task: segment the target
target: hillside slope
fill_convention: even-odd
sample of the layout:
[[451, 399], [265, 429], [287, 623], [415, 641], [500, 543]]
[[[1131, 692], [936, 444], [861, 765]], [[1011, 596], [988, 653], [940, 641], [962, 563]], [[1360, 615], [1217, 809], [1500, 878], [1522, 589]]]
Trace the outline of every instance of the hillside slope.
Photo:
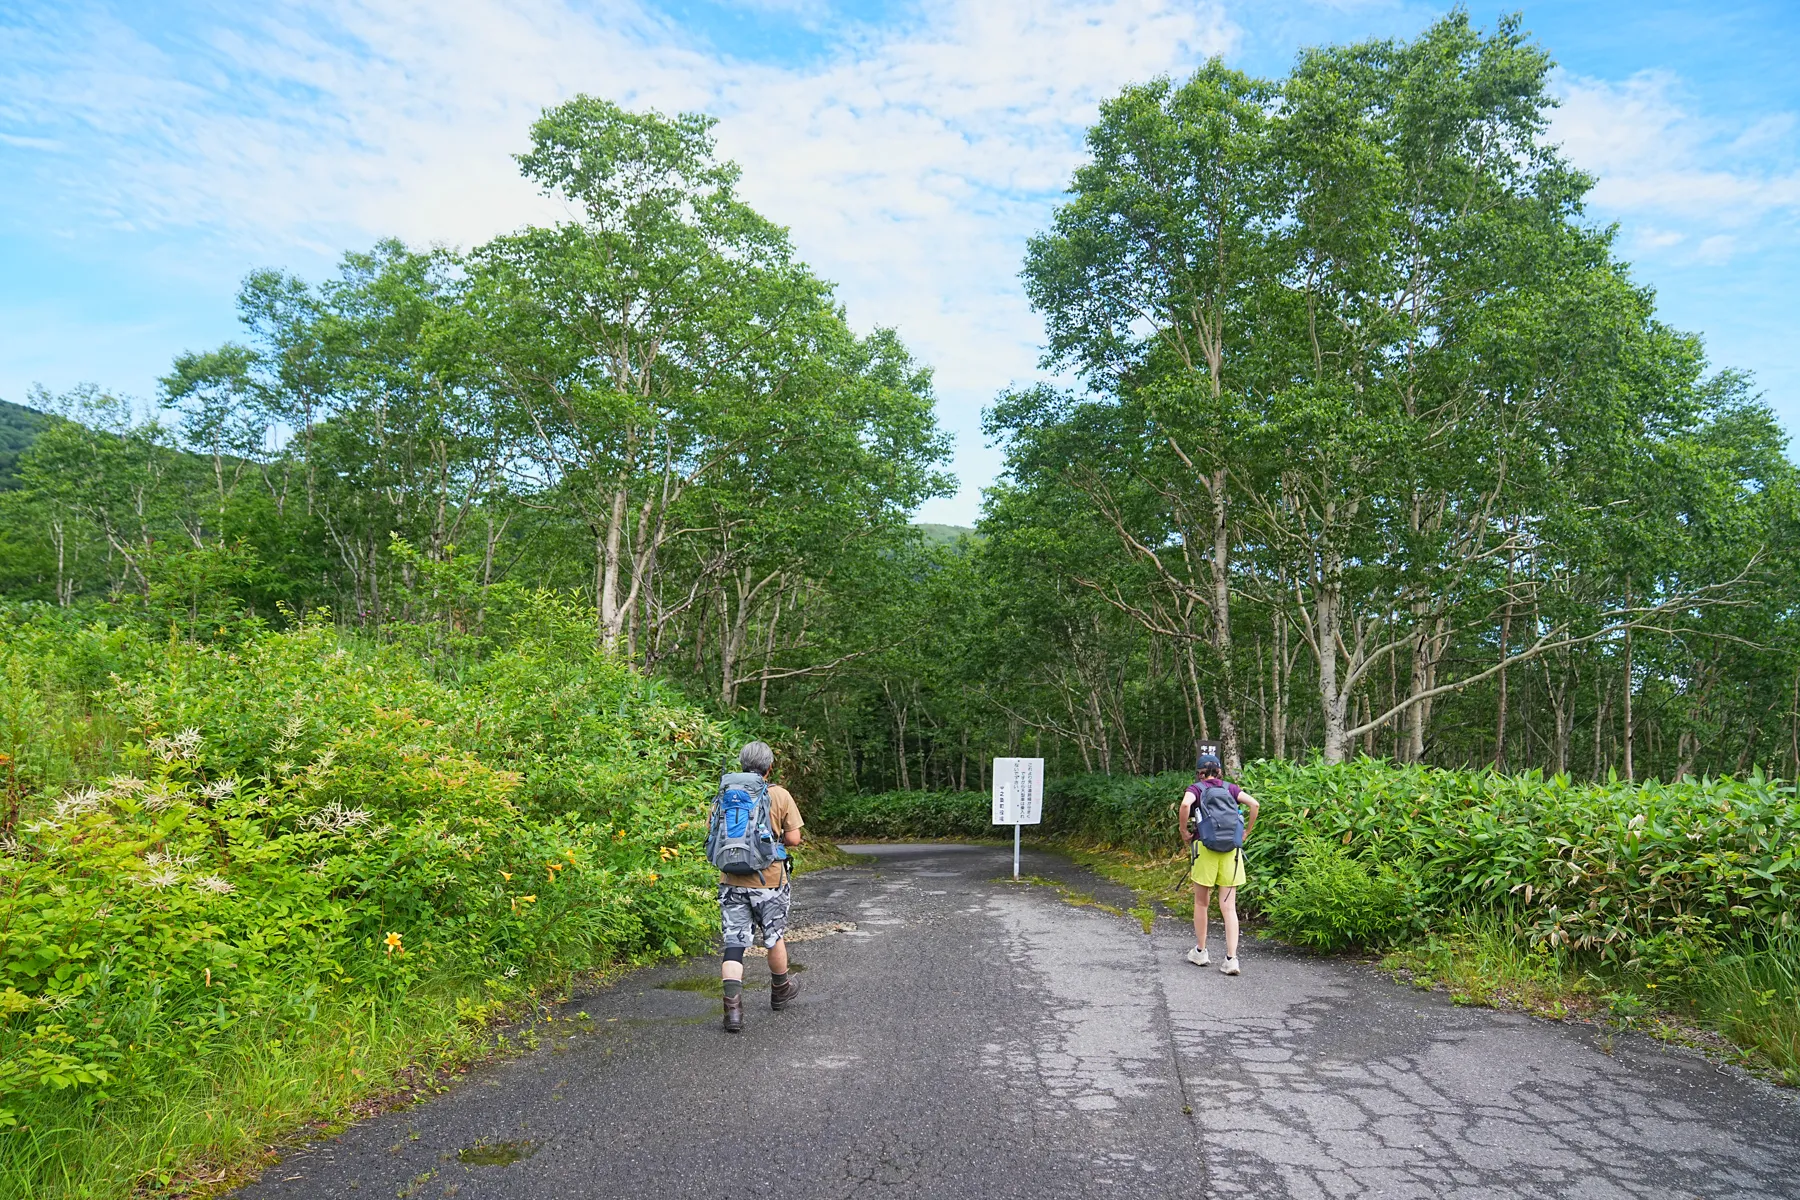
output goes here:
[[40, 411], [0, 399], [0, 492], [17, 487], [16, 473], [18, 460], [40, 431], [56, 418]]

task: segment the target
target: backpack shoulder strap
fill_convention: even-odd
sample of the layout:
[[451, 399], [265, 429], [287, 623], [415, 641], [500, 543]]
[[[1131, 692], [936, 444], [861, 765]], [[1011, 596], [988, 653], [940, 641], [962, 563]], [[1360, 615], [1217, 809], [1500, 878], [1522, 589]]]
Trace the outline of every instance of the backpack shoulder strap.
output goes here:
[[1203, 805], [1213, 801], [1220, 796], [1227, 802], [1235, 807], [1237, 799], [1232, 795], [1229, 785], [1222, 780], [1207, 780], [1201, 787], [1198, 798], [1198, 802]]
[[[791, 867], [782, 842], [773, 827], [772, 799], [766, 781], [760, 779], [751, 786], [757, 798], [757, 812], [758, 832], [773, 845], [773, 859], [769, 867], [757, 872], [759, 882], [763, 887], [778, 886], [788, 877]], [[778, 873], [777, 881], [773, 884], [768, 883], [767, 874], [768, 869], [775, 869]]]

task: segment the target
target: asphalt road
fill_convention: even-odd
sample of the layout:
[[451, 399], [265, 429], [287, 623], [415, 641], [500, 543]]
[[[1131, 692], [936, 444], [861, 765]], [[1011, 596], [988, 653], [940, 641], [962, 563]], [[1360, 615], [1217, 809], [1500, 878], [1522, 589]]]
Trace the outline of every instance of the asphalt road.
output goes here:
[[[564, 1008], [538, 1051], [480, 1070], [453, 1093], [293, 1153], [240, 1196], [477, 1198], [730, 1197], [1192, 1197], [1800, 1197], [1800, 1097], [1639, 1037], [1618, 1035], [1608, 1052], [1594, 1031], [1447, 1003], [1356, 966], [1249, 943], [1237, 979], [1185, 963], [1186, 928], [1166, 918], [1146, 937], [1136, 921], [1065, 904], [1050, 889], [1009, 886], [1010, 847], [868, 846], [880, 863], [798, 879], [795, 925], [856, 924], [792, 946], [805, 993], [784, 1013], [768, 1011], [765, 967], [751, 963], [745, 1034], [721, 1033], [716, 996], [700, 990], [717, 972], [710, 961], [651, 969]], [[1076, 880], [1080, 872], [1061, 859], [1028, 851], [1026, 870]]]

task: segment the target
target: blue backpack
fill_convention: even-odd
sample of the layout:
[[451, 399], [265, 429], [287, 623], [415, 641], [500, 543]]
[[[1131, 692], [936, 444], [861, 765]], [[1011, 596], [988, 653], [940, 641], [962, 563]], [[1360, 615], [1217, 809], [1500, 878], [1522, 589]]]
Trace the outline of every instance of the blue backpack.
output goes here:
[[709, 862], [727, 875], [760, 875], [766, 868], [787, 857], [785, 849], [775, 838], [771, 824], [770, 801], [765, 780], [759, 774], [739, 772], [724, 775], [710, 815], [706, 851]]
[[1235, 850], [1243, 846], [1244, 820], [1237, 801], [1225, 783], [1219, 780], [1204, 780], [1191, 785], [1188, 790], [1194, 797], [1189, 810], [1189, 831], [1205, 847], [1216, 852]]

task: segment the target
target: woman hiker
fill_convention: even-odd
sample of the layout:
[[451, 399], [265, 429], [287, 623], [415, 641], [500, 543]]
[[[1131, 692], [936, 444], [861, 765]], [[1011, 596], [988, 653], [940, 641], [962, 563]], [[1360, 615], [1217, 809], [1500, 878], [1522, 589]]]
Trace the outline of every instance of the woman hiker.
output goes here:
[[1224, 781], [1220, 757], [1208, 748], [1199, 755], [1196, 766], [1196, 781], [1185, 790], [1180, 811], [1180, 830], [1183, 841], [1191, 847], [1192, 863], [1189, 878], [1194, 886], [1194, 925], [1196, 944], [1186, 955], [1188, 961], [1203, 968], [1211, 963], [1207, 947], [1210, 900], [1213, 889], [1218, 888], [1220, 910], [1225, 930], [1225, 958], [1219, 970], [1230, 977], [1240, 974], [1238, 955], [1239, 923], [1236, 908], [1236, 890], [1246, 881], [1243, 846], [1255, 824], [1259, 809], [1258, 802], [1236, 784]]

